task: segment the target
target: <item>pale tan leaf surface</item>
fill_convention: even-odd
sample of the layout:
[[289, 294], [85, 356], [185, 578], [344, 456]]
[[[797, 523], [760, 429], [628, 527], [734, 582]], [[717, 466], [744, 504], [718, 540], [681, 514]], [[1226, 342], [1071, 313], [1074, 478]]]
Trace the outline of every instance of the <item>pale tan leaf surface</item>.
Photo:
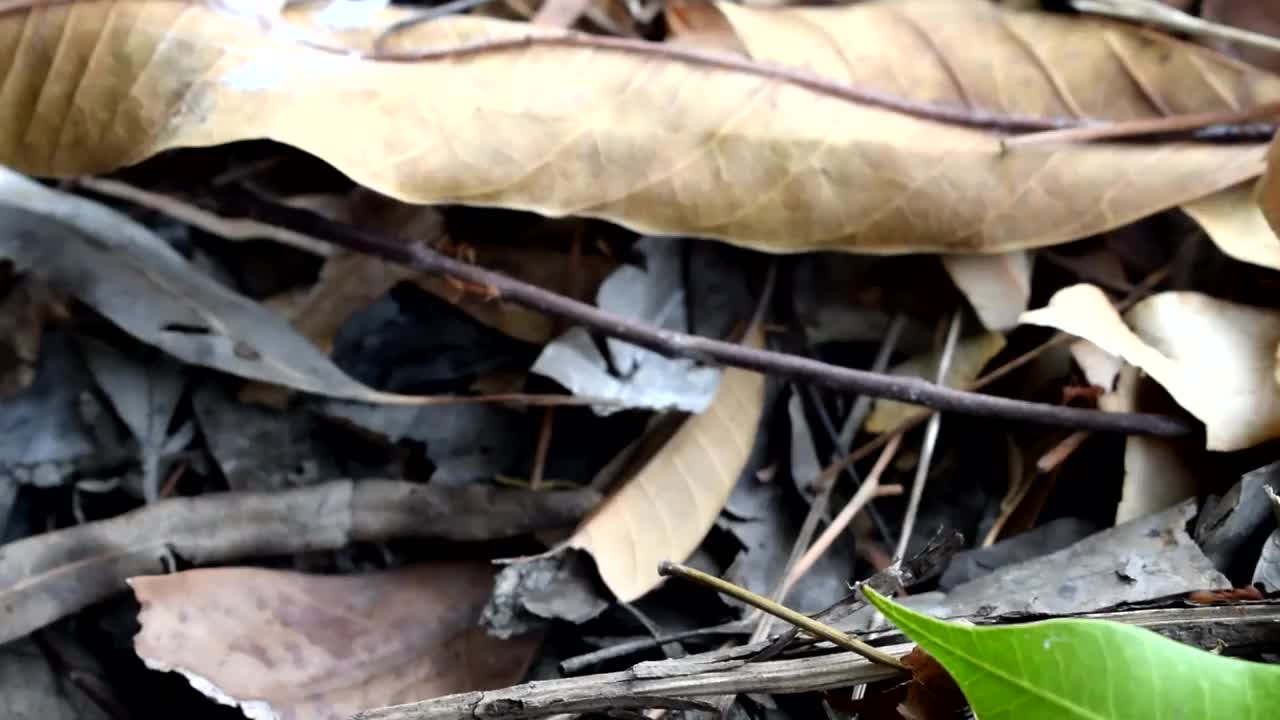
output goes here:
[[1254, 198], [1255, 183], [1251, 181], [1239, 184], [1183, 205], [1181, 209], [1196, 221], [1220, 250], [1229, 256], [1238, 260], [1273, 269], [1280, 269], [1280, 241], [1272, 231]]
[[0, 166], [0, 255], [46, 281], [49, 285], [88, 304], [130, 334], [186, 362], [319, 395], [379, 403], [417, 403], [431, 400], [375, 391], [348, 376], [276, 314], [226, 288], [187, 261], [149, 229], [118, 212], [87, 199], [50, 189]]
[[[1124, 470], [1121, 497], [1116, 510], [1115, 524], [1121, 524], [1174, 506], [1198, 494], [1197, 468], [1192, 455], [1196, 450], [1186, 442], [1143, 436], [1130, 436], [1125, 439]], [[1140, 371], [1136, 367], [1125, 364], [1118, 377], [1115, 390], [1100, 397], [1098, 402], [1099, 408], [1112, 412], [1140, 412], [1138, 401], [1142, 379]]]
[[1101, 289], [1081, 283], [1056, 292], [1048, 306], [1024, 313], [1023, 323], [1053, 327], [1093, 342], [1100, 348], [1138, 367], [1164, 388], [1178, 404], [1206, 424], [1208, 450], [1225, 451], [1244, 449], [1280, 435], [1280, 389], [1275, 380], [1276, 350], [1280, 337], [1280, 311], [1239, 305], [1192, 292], [1167, 292], [1154, 295], [1131, 308], [1122, 319]]
[[994, 331], [1006, 331], [1017, 325], [1019, 315], [1029, 307], [1033, 255], [1026, 250], [1005, 253], [988, 255], [969, 255], [955, 254], [942, 256], [943, 265], [952, 280], [965, 296], [986, 329]]
[[440, 563], [362, 575], [324, 576], [246, 567], [199, 569], [169, 575], [132, 577], [129, 582], [142, 606], [134, 649], [151, 669], [180, 671], [199, 690], [226, 703], [240, 706], [250, 717], [298, 720], [339, 720], [363, 709], [424, 699], [447, 694], [503, 687], [520, 681], [538, 644], [531, 636], [502, 640], [490, 637], [476, 622], [492, 587], [493, 569], [482, 562]]
[[[945, 384], [949, 387], [964, 387], [977, 378], [988, 362], [1006, 346], [1006, 339], [1002, 333], [989, 332], [963, 339], [957, 343], [948, 370]], [[869, 432], [880, 433], [892, 431], [920, 411], [918, 406], [891, 400], [877, 399], [863, 427]], [[935, 350], [911, 358], [891, 369], [893, 375], [917, 377], [931, 380], [936, 377], [939, 360], [939, 352]]]
[[[659, 584], [658, 564], [665, 560], [683, 562], [693, 553], [713, 525], [750, 458], [763, 411], [765, 378], [761, 374], [737, 368], [725, 368], [712, 404], [703, 412], [690, 417], [652, 458], [595, 510], [565, 543], [590, 553], [604, 582], [620, 602], [632, 602]], [[763, 340], [758, 328], [748, 336], [747, 344], [758, 347]]]
[[[1092, 144], [1020, 147], [1005, 153], [996, 134], [861, 105], [761, 74], [592, 48], [537, 45], [429, 62], [370, 62], [264, 34], [240, 19], [183, 1], [106, 0], [41, 6], [0, 15], [0, 96], [0, 162], [39, 176], [102, 173], [175, 146], [205, 146], [252, 138], [274, 139], [316, 154], [368, 188], [410, 202], [496, 206], [609, 219], [646, 234], [713, 237], [773, 252], [836, 249], [864, 252], [1000, 251], [1061, 243], [1112, 228], [1256, 176], [1264, 153], [1262, 144]], [[1060, 118], [1131, 119], [1243, 107], [1280, 96], [1280, 79], [1195, 46], [1117, 23], [1002, 11], [979, 0], [910, 0], [768, 11], [720, 5], [753, 57], [804, 68], [881, 93], [986, 112]], [[393, 51], [557, 32], [479, 17], [450, 17], [395, 35]]]
[[1258, 182], [1254, 192], [1254, 197], [1268, 223], [1274, 235], [1280, 236], [1280, 136], [1273, 140], [1268, 152], [1265, 172]]

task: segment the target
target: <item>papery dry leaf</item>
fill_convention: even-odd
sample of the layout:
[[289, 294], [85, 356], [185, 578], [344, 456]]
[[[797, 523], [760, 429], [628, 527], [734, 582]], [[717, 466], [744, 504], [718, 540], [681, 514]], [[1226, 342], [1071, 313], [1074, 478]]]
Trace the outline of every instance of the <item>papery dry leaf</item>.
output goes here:
[[664, 3], [663, 12], [668, 28], [668, 43], [689, 45], [718, 50], [744, 56], [748, 54], [733, 27], [722, 12], [714, 4], [705, 0], [669, 0]]
[[[565, 544], [591, 553], [602, 579], [620, 602], [632, 602], [662, 582], [657, 569], [662, 560], [682, 562], [692, 554], [713, 525], [751, 456], [763, 410], [765, 379], [762, 374], [738, 368], [725, 368], [713, 402], [704, 412], [691, 416], [641, 469], [598, 507], [576, 530]], [[759, 348], [763, 337], [757, 326], [744, 343]]]
[[1234, 259], [1273, 269], [1280, 269], [1280, 241], [1269, 227], [1254, 198], [1255, 181], [1239, 184], [1183, 205], [1181, 209], [1193, 218], [1221, 251]]
[[1101, 289], [1081, 283], [1056, 292], [1046, 307], [1024, 313], [1022, 322], [1055, 328], [1084, 338], [1141, 369], [1164, 388], [1184, 408], [1206, 424], [1208, 450], [1237, 451], [1280, 435], [1280, 388], [1275, 381], [1276, 350], [1280, 337], [1280, 311], [1239, 305], [1192, 292], [1165, 292], [1150, 297], [1131, 308], [1122, 319]]
[[[1006, 346], [1006, 339], [1002, 333], [989, 332], [961, 340], [955, 347], [945, 383], [947, 387], [964, 387], [976, 379], [988, 362]], [[864, 428], [867, 432], [880, 433], [892, 431], [920, 411], [917, 406], [893, 400], [876, 399], [870, 414], [865, 421]], [[936, 376], [939, 360], [939, 351], [935, 350], [914, 357], [892, 368], [890, 374], [932, 379]]]
[[476, 621], [492, 586], [493, 570], [484, 562], [435, 563], [401, 570], [356, 575], [322, 576], [247, 567], [196, 569], [169, 575], [133, 577], [129, 581], [142, 608], [134, 648], [150, 669], [181, 672], [197, 689], [222, 703], [238, 706], [248, 717], [296, 720], [340, 720], [366, 709], [455, 693], [505, 687], [522, 679], [539, 641], [529, 636], [502, 640], [490, 637]]
[[1006, 331], [1017, 325], [1019, 315], [1029, 307], [1033, 255], [1026, 251], [1013, 251], [1008, 253], [988, 255], [943, 255], [942, 260], [944, 267], [957, 287], [964, 294], [985, 328], [994, 331]]
[[[1196, 466], [1186, 458], [1190, 449], [1185, 441], [1177, 442], [1162, 438], [1133, 435], [1125, 438], [1124, 475], [1120, 501], [1116, 509], [1115, 524], [1120, 524], [1172, 507], [1185, 500], [1197, 496], [1198, 488]], [[1099, 408], [1112, 412], [1139, 412], [1138, 400], [1141, 378], [1140, 371], [1132, 365], [1125, 365], [1119, 374], [1114, 391], [1104, 394], [1098, 401]]]
[[[205, 6], [159, 0], [47, 3], [0, 16], [0, 68], [0, 161], [35, 175], [99, 174], [176, 146], [204, 146], [267, 137], [317, 155], [368, 188], [414, 203], [457, 203], [606, 218], [647, 234], [713, 237], [778, 253], [824, 248], [865, 252], [1000, 251], [1064, 242], [1112, 228], [1253, 177], [1261, 170], [1262, 144], [1125, 143], [1025, 146], [1005, 151], [998, 133], [923, 119], [825, 94], [768, 75], [598, 48], [540, 45], [525, 38], [556, 32], [474, 16], [445, 18], [393, 35], [390, 49], [437, 48], [488, 39], [520, 38], [514, 49], [430, 62], [376, 62], [301, 44]], [[864, 3], [844, 8], [788, 8], [772, 12], [720, 5], [753, 58], [804, 68], [875, 92], [979, 112], [1061, 119], [1122, 120], [1241, 108], [1280, 97], [1280, 78], [1156, 33], [1113, 22], [999, 10], [980, 0], [917, 0]]]
[[418, 403], [432, 400], [378, 392], [349, 377], [279, 317], [250, 300], [226, 288], [194, 266], [150, 230], [118, 212], [87, 199], [52, 190], [0, 166], [0, 254], [49, 283], [51, 287], [79, 298], [135, 337], [189, 363], [215, 368], [228, 373], [326, 396], [385, 403]]
[[1266, 168], [1254, 191], [1254, 198], [1274, 235], [1280, 236], [1280, 134], [1269, 147], [1266, 163]]

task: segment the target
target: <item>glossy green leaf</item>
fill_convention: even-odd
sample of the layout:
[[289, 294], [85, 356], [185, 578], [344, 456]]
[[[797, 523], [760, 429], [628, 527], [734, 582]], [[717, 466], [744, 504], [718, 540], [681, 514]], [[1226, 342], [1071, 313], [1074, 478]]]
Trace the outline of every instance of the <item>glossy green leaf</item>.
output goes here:
[[1099, 620], [1061, 619], [1001, 627], [975, 627], [942, 621], [909, 610], [865, 587], [867, 599], [948, 671], [964, 693], [979, 720], [1120, 720], [1229, 718], [1233, 720], [1280, 717], [1280, 667], [1221, 656], [1179, 643], [1139, 627]]

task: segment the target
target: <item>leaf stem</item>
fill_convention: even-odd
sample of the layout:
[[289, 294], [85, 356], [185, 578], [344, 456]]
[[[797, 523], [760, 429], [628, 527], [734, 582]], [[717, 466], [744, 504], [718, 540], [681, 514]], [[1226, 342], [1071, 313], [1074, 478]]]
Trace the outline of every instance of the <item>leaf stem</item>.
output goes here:
[[744, 602], [794, 625], [814, 636], [827, 640], [837, 646], [855, 653], [872, 662], [904, 671], [907, 670], [898, 659], [860, 640], [737, 585], [692, 568], [667, 561], [659, 566], [659, 575], [674, 576], [697, 583]]

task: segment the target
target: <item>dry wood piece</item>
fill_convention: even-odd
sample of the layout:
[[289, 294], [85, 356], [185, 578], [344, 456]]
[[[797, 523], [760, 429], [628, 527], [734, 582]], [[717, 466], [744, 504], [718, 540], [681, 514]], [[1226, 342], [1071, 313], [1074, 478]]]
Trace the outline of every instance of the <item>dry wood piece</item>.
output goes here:
[[0, 644], [16, 639], [126, 588], [125, 580], [132, 576], [164, 572], [171, 552], [198, 564], [250, 557], [342, 548], [352, 542], [411, 537], [427, 537], [463, 541], [487, 540], [571, 526], [600, 499], [594, 490], [535, 492], [476, 486], [453, 488], [386, 480], [336, 480], [312, 487], [276, 493], [236, 492], [165, 500], [117, 517], [23, 539], [0, 547]]
[[[767, 641], [722, 651], [716, 651], [679, 659], [639, 663], [627, 671], [556, 680], [531, 682], [498, 691], [466, 693], [357, 713], [354, 720], [517, 720], [563, 713], [621, 709], [700, 707], [699, 698], [740, 692], [794, 693], [845, 687], [891, 676], [893, 671], [845, 651], [805, 658], [749, 663], [742, 660], [767, 646]], [[1232, 652], [1253, 652], [1280, 644], [1280, 603], [1273, 602], [1238, 606], [1147, 609], [1080, 615], [1142, 626], [1184, 643], [1212, 649], [1221, 639]], [[902, 658], [914, 648], [913, 644], [898, 644], [882, 648], [890, 654]]]

